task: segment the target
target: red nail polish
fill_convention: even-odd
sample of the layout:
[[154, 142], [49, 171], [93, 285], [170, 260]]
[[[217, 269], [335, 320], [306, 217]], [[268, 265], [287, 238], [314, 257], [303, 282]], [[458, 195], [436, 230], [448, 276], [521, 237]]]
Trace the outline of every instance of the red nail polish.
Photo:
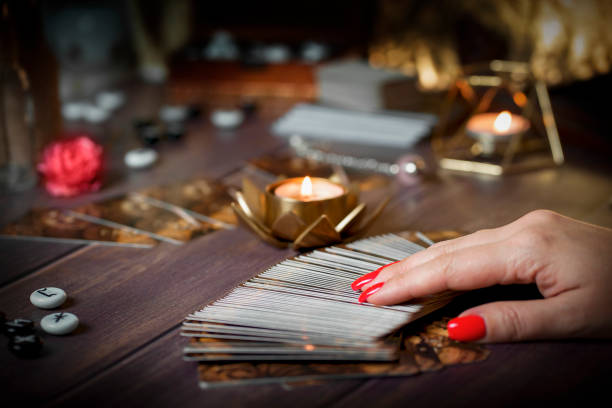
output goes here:
[[379, 268], [372, 272], [366, 274], [357, 279], [350, 285], [353, 290], [358, 290], [362, 287], [374, 280], [383, 269], [389, 266], [399, 262], [398, 260], [394, 262], [390, 263]]
[[379, 282], [371, 287], [360, 295], [358, 299], [359, 302], [362, 303], [366, 302], [369, 296], [370, 296], [377, 292], [381, 289], [385, 282]]
[[382, 269], [382, 267], [372, 272], [370, 272], [364, 275], [357, 279], [351, 284], [351, 288], [354, 290], [358, 290], [362, 287], [370, 282], [375, 279]]
[[466, 342], [475, 341], [484, 337], [486, 333], [486, 328], [484, 320], [481, 316], [475, 315], [466, 315], [468, 316], [457, 317], [449, 321], [447, 327], [449, 337], [454, 340]]

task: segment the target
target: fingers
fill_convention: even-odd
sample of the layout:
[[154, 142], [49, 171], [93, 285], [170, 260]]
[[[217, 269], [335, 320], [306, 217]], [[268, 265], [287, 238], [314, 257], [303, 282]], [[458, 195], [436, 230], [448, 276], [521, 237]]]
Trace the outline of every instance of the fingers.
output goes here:
[[431, 261], [438, 257], [449, 255], [459, 250], [480, 245], [491, 244], [506, 240], [540, 224], [548, 225], [562, 217], [558, 214], [545, 210], [537, 210], [529, 213], [509, 224], [498, 228], [481, 230], [471, 234], [455, 239], [440, 242], [403, 260], [398, 263], [390, 264], [386, 266], [368, 274], [367, 278], [361, 281], [359, 285], [352, 287], [357, 290], [367, 291], [371, 286], [388, 280], [392, 277], [406, 272], [420, 265]]
[[[577, 303], [572, 298], [576, 295], [569, 293], [565, 296], [557, 296], [552, 298], [524, 301], [495, 302], [479, 306], [465, 311], [457, 318], [449, 321], [449, 337], [461, 341], [476, 341], [487, 343], [509, 342], [527, 340], [574, 337], [579, 335], [581, 320], [570, 305]], [[478, 317], [480, 317], [482, 326], [479, 324]]]
[[507, 237], [517, 229], [515, 225], [510, 224], [501, 228], [481, 230], [465, 236], [450, 240], [440, 242], [401, 261], [392, 263], [381, 268], [373, 273], [367, 275], [366, 282], [360, 281], [360, 285], [352, 286], [355, 290], [359, 289], [364, 291], [368, 289], [373, 285], [382, 281], [385, 281], [398, 274], [403, 273], [415, 267], [430, 261], [440, 256], [448, 255], [458, 250], [478, 245], [497, 242]]
[[[500, 243], [489, 244], [472, 246], [439, 256], [429, 261], [392, 276], [387, 280], [376, 283], [377, 292], [368, 294], [374, 285], [365, 290], [363, 299], [374, 304], [386, 305], [400, 303], [416, 297], [420, 297], [448, 290], [468, 290], [482, 288], [496, 284], [529, 283], [533, 282], [538, 269], [537, 264], [524, 261], [526, 257], [522, 251], [514, 250], [508, 250], [508, 246]], [[382, 286], [377, 285], [384, 282]]]

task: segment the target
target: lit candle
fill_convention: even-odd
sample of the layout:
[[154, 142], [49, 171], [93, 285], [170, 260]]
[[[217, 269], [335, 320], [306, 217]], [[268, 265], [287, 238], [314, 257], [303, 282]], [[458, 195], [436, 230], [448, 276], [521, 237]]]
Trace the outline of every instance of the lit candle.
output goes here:
[[499, 141], [506, 141], [515, 135], [523, 133], [529, 129], [530, 125], [529, 121], [523, 116], [513, 114], [508, 111], [503, 111], [500, 113], [485, 113], [477, 114], [470, 118], [466, 125], [466, 130], [468, 134], [476, 139], [480, 142], [483, 154], [492, 154], [495, 149], [495, 143]]
[[324, 237], [337, 237], [338, 233], [335, 229], [357, 205], [358, 197], [354, 187], [346, 187], [324, 178], [310, 177], [306, 176], [281, 180], [268, 185], [262, 201], [265, 207], [264, 222], [277, 236], [289, 240], [296, 240], [301, 234], [314, 228], [314, 234], [320, 234]]
[[294, 178], [283, 181], [274, 189], [273, 194], [279, 197], [291, 199], [306, 202], [324, 200], [338, 197], [346, 193], [345, 188], [326, 179], [320, 178], [311, 178], [307, 176], [303, 178]]

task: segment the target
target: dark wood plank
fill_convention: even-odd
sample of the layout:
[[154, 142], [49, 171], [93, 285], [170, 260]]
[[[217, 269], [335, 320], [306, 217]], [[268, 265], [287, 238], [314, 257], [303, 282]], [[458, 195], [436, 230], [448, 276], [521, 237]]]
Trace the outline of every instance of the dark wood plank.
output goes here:
[[609, 387], [612, 383], [612, 348], [609, 341], [551, 342], [496, 345], [488, 346], [492, 352], [488, 360], [479, 363], [449, 367], [439, 372], [423, 374], [412, 378], [372, 380], [332, 405], [336, 407], [373, 406], [449, 407], [484, 406], [507, 407], [524, 405], [533, 406], [580, 406], [608, 395]]
[[82, 247], [82, 245], [78, 245], [61, 243], [53, 243], [35, 242], [0, 238], [0, 287], [1, 287], [27, 274], [53, 262], [66, 255]]
[[61, 309], [75, 313], [82, 320], [79, 330], [68, 337], [45, 336], [45, 356], [35, 360], [20, 360], [7, 352], [0, 354], [0, 363], [4, 369], [0, 375], [0, 382], [15, 396], [25, 393], [35, 402], [40, 402], [59, 394], [119, 361], [160, 334], [178, 325], [187, 314], [201, 307], [268, 266], [282, 260], [293, 252], [267, 246], [244, 230], [239, 229], [234, 231], [222, 231], [202, 237], [182, 246], [163, 244], [152, 250], [94, 246], [85, 249], [76, 257], [70, 257], [47, 268], [41, 273], [32, 274], [0, 290], [0, 308], [10, 317], [24, 317], [38, 321], [49, 312], [37, 309], [29, 303], [29, 294], [41, 286], [57, 286], [66, 290], [71, 299]]
[[113, 367], [72, 390], [55, 401], [53, 405], [70, 406], [166, 406], [195, 407], [204, 405], [214, 407], [262, 406], [277, 407], [285, 406], [298, 407], [321, 407], [328, 406], [334, 401], [349, 394], [363, 382], [358, 380], [338, 381], [316, 385], [297, 385], [289, 388], [278, 384], [234, 387], [203, 390], [197, 386], [196, 363], [182, 361], [181, 349], [186, 340], [179, 336], [178, 330], [173, 330], [153, 343], [140, 350]]
[[[574, 161], [570, 156], [568, 163], [561, 167], [541, 170], [510, 176], [502, 179], [496, 178], [467, 176], [447, 173], [440, 176], [438, 180], [429, 182], [415, 188], [399, 190], [398, 195], [389, 205], [381, 218], [372, 229], [372, 233], [414, 229], [430, 230], [451, 229], [470, 232], [480, 229], [500, 226], [512, 221], [531, 211], [543, 208], [552, 210], [574, 218], [598, 223], [603, 226], [612, 227], [611, 218], [604, 216], [601, 212], [609, 211], [609, 200], [612, 195], [612, 183], [608, 173], [587, 167], [578, 160]], [[592, 214], [596, 210], [600, 211], [597, 220]]]

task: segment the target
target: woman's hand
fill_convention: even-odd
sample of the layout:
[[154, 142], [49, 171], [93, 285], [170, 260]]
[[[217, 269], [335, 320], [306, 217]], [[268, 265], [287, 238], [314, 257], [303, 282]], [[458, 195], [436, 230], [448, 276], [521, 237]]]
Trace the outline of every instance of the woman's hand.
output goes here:
[[514, 222], [499, 228], [481, 231], [459, 238], [438, 243], [401, 261], [382, 268], [355, 281], [352, 288], [364, 291], [359, 300], [381, 305], [395, 304], [446, 290], [469, 290], [500, 284], [535, 283], [545, 299], [496, 302], [469, 309], [449, 323], [449, 335], [456, 340], [491, 342], [503, 342], [533, 339], [577, 337], [612, 337], [612, 230], [577, 221], [547, 210], [539, 210], [530, 213]]

